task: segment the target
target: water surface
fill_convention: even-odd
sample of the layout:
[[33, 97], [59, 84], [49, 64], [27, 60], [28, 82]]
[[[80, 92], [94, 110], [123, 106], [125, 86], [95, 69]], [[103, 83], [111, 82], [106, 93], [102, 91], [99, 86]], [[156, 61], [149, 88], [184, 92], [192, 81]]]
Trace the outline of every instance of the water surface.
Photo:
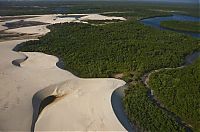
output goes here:
[[197, 38], [200, 38], [200, 33], [196, 33], [192, 32], [182, 31], [173, 29], [165, 28], [160, 26], [160, 22], [165, 21], [171, 20], [184, 21], [199, 22], [200, 22], [200, 18], [199, 17], [195, 17], [183, 15], [172, 14], [174, 15], [169, 16], [153, 17], [140, 20], [143, 24], [148, 25], [153, 27], [158, 28], [161, 30], [169, 30], [174, 31], [179, 33], [183, 33]]

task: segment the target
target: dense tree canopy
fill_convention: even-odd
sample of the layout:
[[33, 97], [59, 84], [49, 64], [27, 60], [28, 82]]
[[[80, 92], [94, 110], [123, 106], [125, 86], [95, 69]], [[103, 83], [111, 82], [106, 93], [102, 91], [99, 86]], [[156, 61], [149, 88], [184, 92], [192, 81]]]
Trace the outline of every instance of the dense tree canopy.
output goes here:
[[159, 72], [155, 73], [150, 76], [150, 86], [154, 91], [155, 96], [168, 108], [172, 111], [180, 116], [185, 121], [191, 125], [196, 130], [200, 130], [200, 107], [199, 109], [200, 103], [200, 58], [199, 58], [196, 63], [190, 66], [183, 68], [167, 70], [162, 70]]

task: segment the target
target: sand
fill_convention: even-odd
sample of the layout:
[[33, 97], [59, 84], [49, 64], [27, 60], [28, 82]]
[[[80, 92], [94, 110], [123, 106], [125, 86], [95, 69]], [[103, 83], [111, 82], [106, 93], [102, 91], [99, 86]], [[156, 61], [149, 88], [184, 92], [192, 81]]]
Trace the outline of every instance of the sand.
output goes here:
[[[116, 117], [113, 111], [111, 103], [111, 95], [114, 90], [119, 87], [125, 84], [122, 80], [108, 79], [72, 79], [74, 80], [66, 81], [65, 83], [58, 87], [58, 89], [62, 89], [59, 93], [66, 94], [63, 98], [54, 104], [51, 105], [49, 109], [42, 111], [45, 112], [41, 114], [41, 118], [37, 121], [35, 129], [38, 130], [54, 130], [52, 131], [58, 130], [58, 125], [60, 130], [85, 130], [83, 131], [92, 130], [97, 130], [101, 131], [106, 130], [125, 130]], [[50, 123], [47, 127], [46, 122]], [[67, 114], [65, 114], [66, 112], [67, 110]]]
[[[125, 128], [121, 124], [114, 113], [111, 103], [111, 96], [114, 90], [121, 86], [125, 85], [124, 81], [118, 79], [108, 78], [100, 78], [86, 79], [77, 77], [65, 70], [60, 69], [56, 65], [59, 59], [54, 56], [36, 52], [14, 52], [12, 50], [16, 45], [29, 40], [13, 40], [9, 41], [0, 42], [0, 91], [0, 131], [30, 131], [34, 129], [37, 131], [68, 131], [76, 130], [85, 131], [91, 130], [106, 131], [110, 130], [115, 131], [125, 131]], [[23, 28], [11, 29], [5, 30], [9, 32], [26, 33], [39, 35], [43, 35], [50, 31], [44, 25], [40, 26], [24, 27]], [[49, 24], [68, 22], [73, 22], [75, 19], [70, 18], [54, 20], [57, 15], [42, 15], [38, 17], [25, 19], [25, 20], [38, 21], [51, 23]], [[39, 115], [39, 109], [41, 102], [52, 96], [57, 98], [56, 100], [42, 110], [42, 111]]]

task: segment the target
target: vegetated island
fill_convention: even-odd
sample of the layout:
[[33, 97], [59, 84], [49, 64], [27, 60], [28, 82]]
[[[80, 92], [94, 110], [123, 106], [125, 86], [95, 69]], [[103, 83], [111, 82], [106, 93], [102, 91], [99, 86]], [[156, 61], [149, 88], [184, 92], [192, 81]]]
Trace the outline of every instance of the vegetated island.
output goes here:
[[163, 21], [160, 23], [161, 27], [167, 28], [170, 29], [183, 31], [190, 32], [200, 33], [200, 22], [184, 21], [170, 20], [168, 21]]
[[141, 77], [147, 72], [166, 67], [177, 67], [182, 64], [185, 56], [195, 51], [199, 51], [200, 47], [198, 44], [198, 39], [168, 31], [161, 31], [151, 27], [145, 26], [134, 19], [129, 19], [128, 21], [108, 24], [99, 26], [93, 26], [89, 24], [72, 23], [58, 24], [49, 27], [52, 31], [37, 41], [29, 41], [24, 43], [19, 47], [21, 51], [33, 51], [42, 52], [60, 57], [65, 62], [65, 68], [80, 77], [113, 77], [119, 73], [123, 75], [122, 79], [129, 82], [129, 87], [126, 91], [126, 95], [124, 99], [124, 105], [130, 120], [138, 127], [142, 130], [161, 131], [181, 131], [187, 128], [179, 125], [176, 121], [174, 117], [170, 116], [164, 111], [158, 107], [151, 101], [149, 99], [147, 95], [147, 90], [141, 81]]
[[200, 118], [200, 113], [199, 109], [200, 101], [200, 94], [199, 90], [200, 86], [200, 58], [198, 58], [198, 60], [193, 64], [189, 66], [177, 68], [175, 69], [164, 69], [154, 73], [150, 76], [150, 80], [149, 84], [154, 94], [161, 103], [162, 103], [168, 108], [179, 116], [190, 125], [192, 126], [194, 131], [198, 131], [200, 130], [200, 126], [199, 122]]

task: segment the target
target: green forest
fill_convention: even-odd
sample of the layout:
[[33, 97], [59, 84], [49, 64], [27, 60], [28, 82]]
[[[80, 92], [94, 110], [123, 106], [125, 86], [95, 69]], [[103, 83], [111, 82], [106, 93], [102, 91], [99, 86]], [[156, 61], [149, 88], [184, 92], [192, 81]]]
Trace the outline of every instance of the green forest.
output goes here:
[[200, 33], [200, 22], [196, 22], [182, 21], [178, 21], [172, 20], [170, 21], [162, 21], [160, 24], [161, 26], [166, 28], [178, 30], [182, 31], [195, 32]]
[[179, 116], [194, 128], [194, 130], [199, 131], [200, 129], [200, 99], [200, 57], [194, 64], [187, 67], [175, 69], [166, 70], [162, 70], [151, 75], [149, 84], [150, 86], [154, 91], [155, 96], [168, 108]]
[[[65, 64], [65, 69], [80, 77], [112, 77], [116, 74], [121, 73], [124, 75], [122, 79], [129, 82], [129, 87], [126, 91], [126, 95], [124, 99], [124, 103], [125, 109], [132, 123], [142, 130], [149, 131], [183, 131], [186, 129], [178, 124], [173, 117], [167, 115], [167, 113], [158, 107], [148, 99], [147, 90], [141, 82], [141, 78], [144, 74], [153, 70], [168, 67], [176, 67], [184, 63], [184, 57], [189, 54], [195, 51], [200, 51], [199, 40], [188, 36], [168, 31], [162, 31], [144, 25], [134, 19], [130, 19], [126, 21], [97, 26], [93, 26], [89, 24], [72, 23], [58, 24], [50, 26], [51, 32], [42, 37], [38, 40], [30, 41], [23, 43], [19, 46], [20, 51], [36, 51], [54, 55], [62, 59]], [[185, 117], [178, 113], [183, 119], [187, 119]], [[196, 95], [195, 97], [200, 95]]]

